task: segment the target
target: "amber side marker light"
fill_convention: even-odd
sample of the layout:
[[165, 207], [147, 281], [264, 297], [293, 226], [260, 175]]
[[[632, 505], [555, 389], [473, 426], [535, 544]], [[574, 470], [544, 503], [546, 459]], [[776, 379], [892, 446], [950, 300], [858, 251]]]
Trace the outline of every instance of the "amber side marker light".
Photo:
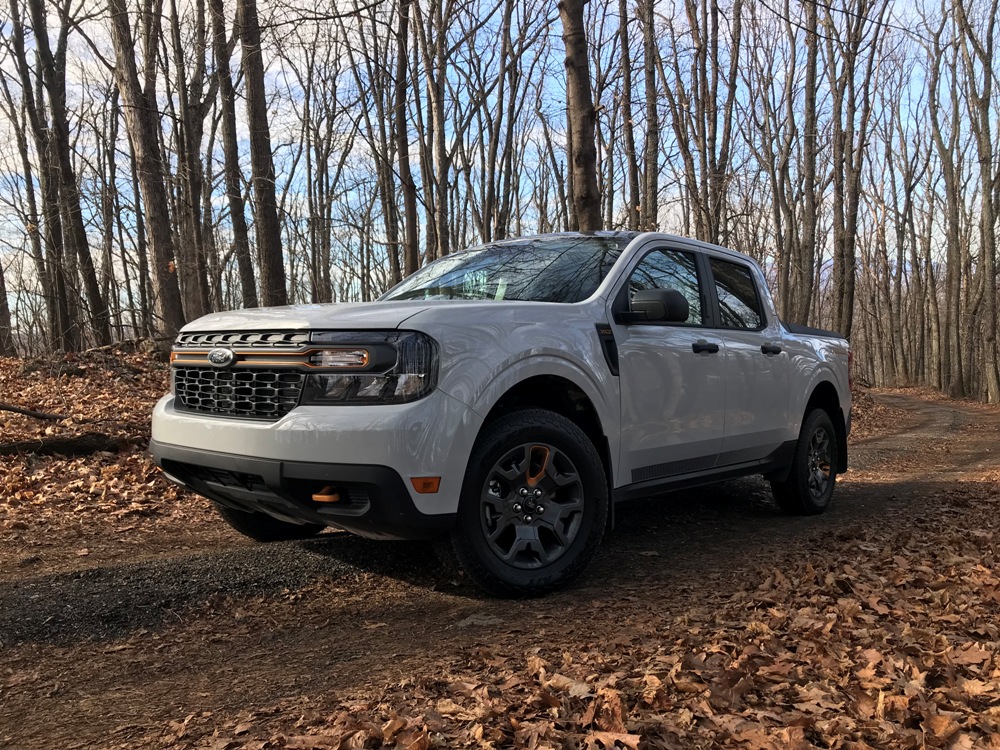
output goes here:
[[437, 493], [439, 490], [441, 477], [411, 477], [410, 480], [415, 491], [420, 494], [430, 494]]

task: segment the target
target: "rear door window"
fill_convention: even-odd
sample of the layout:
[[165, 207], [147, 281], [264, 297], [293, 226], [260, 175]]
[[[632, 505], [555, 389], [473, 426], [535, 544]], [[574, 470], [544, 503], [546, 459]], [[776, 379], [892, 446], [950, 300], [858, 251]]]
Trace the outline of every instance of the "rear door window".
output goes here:
[[764, 319], [760, 299], [750, 269], [744, 265], [710, 257], [710, 267], [714, 278], [716, 294], [718, 298], [721, 327], [726, 328], [755, 330], [763, 327]]

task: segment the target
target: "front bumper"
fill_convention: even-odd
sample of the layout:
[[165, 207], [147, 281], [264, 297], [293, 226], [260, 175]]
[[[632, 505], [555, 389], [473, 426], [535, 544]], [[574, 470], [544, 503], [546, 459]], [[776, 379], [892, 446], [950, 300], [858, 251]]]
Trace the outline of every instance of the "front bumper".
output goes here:
[[[455, 514], [423, 514], [415, 507], [400, 475], [394, 470], [385, 466], [284, 461], [243, 456], [182, 447], [152, 440], [149, 447], [156, 463], [170, 479], [224, 506], [247, 512], [262, 512], [283, 521], [337, 526], [364, 536], [391, 539], [410, 539], [431, 537], [449, 529], [454, 522]], [[334, 488], [341, 498], [337, 503], [314, 502], [311, 495], [328, 487]]]
[[[277, 421], [225, 418], [177, 409], [172, 395], [162, 398], [153, 412], [151, 450], [158, 464], [178, 481], [215, 501], [246, 510], [260, 510], [282, 519], [308, 523], [327, 523], [368, 535], [400, 538], [425, 536], [437, 529], [448, 528], [454, 519], [471, 450], [483, 419], [463, 403], [438, 390], [423, 399], [400, 405], [299, 406]], [[347, 503], [314, 504], [311, 497], [327, 485], [344, 486], [347, 497], [353, 487], [357, 496]], [[421, 477], [441, 477], [438, 493], [417, 493], [410, 480]], [[215, 477], [208, 470], [223, 472]]]

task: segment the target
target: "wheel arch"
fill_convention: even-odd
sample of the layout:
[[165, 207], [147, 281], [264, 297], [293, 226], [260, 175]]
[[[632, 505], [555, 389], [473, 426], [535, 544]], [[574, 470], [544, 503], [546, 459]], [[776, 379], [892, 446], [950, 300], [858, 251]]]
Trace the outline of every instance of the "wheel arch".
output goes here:
[[837, 441], [837, 473], [847, 472], [848, 464], [847, 435], [846, 419], [841, 406], [840, 397], [836, 387], [833, 383], [827, 380], [823, 380], [814, 387], [807, 402], [803, 416], [807, 414], [814, 409], [821, 409], [829, 415], [835, 429]]
[[593, 401], [579, 385], [560, 375], [545, 374], [530, 376], [509, 387], [494, 403], [486, 415], [480, 428], [480, 433], [500, 415], [522, 408], [539, 408], [557, 413], [575, 423], [590, 439], [601, 458], [610, 491], [612, 480], [611, 446], [601, 417]]

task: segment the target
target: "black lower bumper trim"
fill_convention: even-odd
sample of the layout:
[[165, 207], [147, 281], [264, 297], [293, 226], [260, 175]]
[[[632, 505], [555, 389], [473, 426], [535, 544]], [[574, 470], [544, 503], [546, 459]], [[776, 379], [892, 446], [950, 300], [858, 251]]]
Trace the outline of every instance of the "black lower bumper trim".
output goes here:
[[[242, 511], [266, 513], [282, 521], [335, 526], [367, 537], [393, 539], [415, 539], [432, 537], [449, 529], [455, 521], [455, 514], [427, 515], [416, 509], [399, 473], [386, 466], [281, 461], [192, 449], [151, 440], [150, 451], [156, 463], [170, 478], [219, 504]], [[341, 496], [337, 503], [320, 503], [312, 500], [312, 495], [330, 487]]]

